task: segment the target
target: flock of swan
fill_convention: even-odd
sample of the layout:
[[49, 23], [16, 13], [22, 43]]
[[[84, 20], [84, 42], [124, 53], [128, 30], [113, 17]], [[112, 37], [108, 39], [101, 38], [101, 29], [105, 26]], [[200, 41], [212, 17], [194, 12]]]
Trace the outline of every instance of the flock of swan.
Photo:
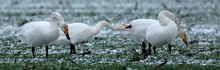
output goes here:
[[[114, 31], [120, 31], [121, 35], [122, 35], [131, 39], [135, 41], [141, 45], [142, 53], [149, 55], [151, 54], [151, 47], [153, 47], [154, 55], [156, 52], [156, 47], [160, 47], [164, 45], [168, 44], [169, 52], [171, 53], [172, 40], [173, 42], [178, 34], [183, 40], [186, 45], [187, 45], [187, 37], [185, 33], [181, 27], [180, 28], [180, 23], [178, 19], [175, 14], [167, 10], [164, 10], [159, 12], [158, 16], [158, 20], [154, 19], [137, 19], [133, 20], [128, 23], [122, 25], [116, 26], [112, 26], [109, 22], [105, 21], [99, 21], [95, 26], [91, 26], [84, 23], [70, 23], [66, 24], [61, 14], [57, 12], [53, 12], [51, 15], [50, 21], [39, 21], [31, 22], [27, 23], [21, 27], [21, 30], [19, 34], [19, 38], [22, 42], [27, 44], [27, 45], [32, 47], [32, 56], [35, 57], [35, 47], [38, 46], [45, 46], [46, 52], [46, 57], [48, 57], [48, 45], [50, 44], [63, 45], [69, 45], [70, 47], [70, 54], [76, 54], [75, 47], [76, 44], [86, 41], [90, 38], [97, 34], [103, 28], [101, 27], [105, 27], [109, 28]], [[147, 42], [149, 46], [148, 51], [145, 48], [146, 44], [144, 43]]]

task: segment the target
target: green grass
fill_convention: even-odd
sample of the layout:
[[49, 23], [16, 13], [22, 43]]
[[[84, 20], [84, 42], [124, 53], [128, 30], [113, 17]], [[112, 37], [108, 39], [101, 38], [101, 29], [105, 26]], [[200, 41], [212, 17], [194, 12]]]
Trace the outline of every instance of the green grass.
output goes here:
[[[129, 69], [148, 70], [152, 70], [156, 69], [158, 65], [152, 64], [154, 65], [142, 64], [125, 63], [124, 64], [116, 63], [102, 63], [86, 64], [80, 64], [72, 62], [59, 63], [53, 62], [55, 61], [50, 61], [48, 60], [47, 62], [33, 63], [26, 61], [28, 62], [24, 62], [25, 64], [16, 63], [16, 64], [7, 63], [3, 64], [0, 65], [0, 68], [4, 70], [8, 70], [21, 69], [21, 70], [26, 69], [37, 69], [52, 70], [56, 69], [61, 70], [70, 70], [75, 69], [79, 70], [84, 69], [91, 69], [96, 70], [96, 69], [113, 70], [120, 70]], [[162, 66], [157, 70], [168, 70], [166, 69], [173, 70], [218, 70], [220, 67], [220, 66], [215, 66], [209, 65], [203, 66], [199, 65], [185, 64], [178, 64], [172, 65], [174, 64], [169, 64], [167, 65]]]
[[[159, 70], [168, 70], [166, 69], [173, 70], [217, 70], [219, 68], [219, 52], [215, 50], [220, 50], [217, 45], [210, 46], [206, 46], [198, 44], [189, 45], [187, 49], [177, 47], [173, 47], [173, 49], [172, 54], [168, 54], [167, 47], [158, 48], [157, 50], [157, 54], [151, 56], [145, 59], [139, 60], [135, 60], [133, 59], [135, 54], [133, 54], [129, 51], [127, 50], [132, 49], [134, 49], [139, 50], [140, 48], [138, 44], [133, 42], [134, 41], [124, 41], [127, 43], [123, 45], [124, 39], [123, 42], [119, 42], [119, 38], [117, 37], [112, 37], [111, 36], [110, 41], [102, 40], [95, 40], [91, 38], [88, 42], [94, 45], [89, 47], [85, 44], [77, 45], [77, 52], [81, 52], [88, 49], [92, 51], [92, 54], [86, 55], [87, 56], [75, 55], [69, 55], [69, 47], [67, 46], [54, 46], [54, 48], [49, 47], [49, 50], [53, 52], [57, 52], [58, 53], [53, 53], [49, 52], [49, 57], [45, 59], [45, 48], [43, 47], [36, 47], [36, 53], [35, 58], [32, 57], [31, 52], [31, 48], [24, 44], [20, 44], [13, 40], [15, 38], [7, 38], [1, 39], [1, 43], [5, 43], [0, 48], [1, 49], [0, 58], [1, 60], [0, 69], [7, 70], [21, 69], [19, 70], [28, 69], [43, 69], [50, 70], [59, 69], [64, 70], [62, 69], [70, 70], [75, 69], [79, 70], [84, 69], [99, 69], [110, 70], [115, 69], [113, 70], [130, 69], [141, 69], [154, 70], [159, 65], [158, 62], [160, 63], [162, 62], [164, 58], [168, 59], [168, 62], [172, 62], [172, 64], [166, 64], [159, 68]], [[191, 50], [187, 53], [192, 53], [192, 55], [188, 56], [184, 54], [180, 54], [180, 50]], [[206, 61], [211, 60], [209, 59], [214, 60], [214, 62], [206, 63], [208, 65], [202, 65], [202, 61]], [[187, 63], [187, 60], [195, 61], [199, 61], [198, 62], [192, 63]], [[12, 47], [11, 48], [10, 43], [14, 43], [16, 44], [12, 44], [17, 47]], [[114, 42], [116, 41], [119, 43], [111, 43]], [[114, 48], [110, 46], [114, 46], [116, 48]], [[64, 52], [59, 52], [61, 51], [66, 51]], [[182, 45], [178, 45], [178, 46], [182, 46], [183, 44]], [[167, 50], [162, 50], [165, 49]]]

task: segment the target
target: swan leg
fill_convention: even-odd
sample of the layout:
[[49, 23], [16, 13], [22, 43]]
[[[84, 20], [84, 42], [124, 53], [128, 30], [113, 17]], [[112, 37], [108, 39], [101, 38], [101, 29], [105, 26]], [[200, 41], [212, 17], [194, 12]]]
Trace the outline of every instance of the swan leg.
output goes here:
[[151, 49], [152, 45], [149, 43], [148, 42], [149, 50], [148, 48], [149, 54], [150, 56], [151, 53]]
[[71, 44], [70, 45], [70, 54], [76, 54], [75, 47], [75, 45]]
[[35, 47], [32, 46], [32, 56], [35, 57], [34, 51], [35, 53]]
[[142, 49], [142, 53], [147, 53], [147, 52], [145, 48], [146, 44], [143, 42], [140, 44]]
[[171, 51], [172, 45], [169, 44], [168, 46], [168, 50], [171, 55]]
[[48, 56], [48, 45], [45, 46], [46, 52], [46, 59]]
[[154, 45], [153, 50], [154, 54], [156, 54], [156, 47]]

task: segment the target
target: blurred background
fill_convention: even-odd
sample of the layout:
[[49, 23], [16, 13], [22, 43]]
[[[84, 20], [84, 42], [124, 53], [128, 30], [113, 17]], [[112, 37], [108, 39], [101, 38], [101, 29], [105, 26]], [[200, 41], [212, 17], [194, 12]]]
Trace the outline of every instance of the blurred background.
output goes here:
[[[144, 18], [150, 18], [157, 19], [157, 15], [161, 10], [168, 9], [175, 13], [178, 17], [180, 19], [181, 25], [187, 33], [190, 46], [186, 47], [184, 45], [180, 38], [177, 38], [175, 42], [178, 47], [174, 47], [174, 54], [171, 55], [169, 59], [168, 64], [175, 64], [189, 64], [186, 68], [191, 64], [195, 65], [195, 68], [202, 66], [211, 65], [210, 69], [220, 65], [220, 46], [219, 42], [220, 30], [219, 26], [220, 20], [220, 0], [0, 0], [0, 64], [1, 62], [0, 68], [6, 68], [12, 66], [21, 65], [21, 70], [23, 65], [32, 68], [34, 65], [37, 69], [42, 66], [38, 65], [39, 63], [47, 68], [47, 65], [51, 66], [62, 65], [65, 67], [73, 65], [76, 63], [79, 65], [84, 65], [80, 68], [87, 67], [91, 67], [83, 64], [89, 64], [92, 66], [102, 67], [102, 63], [106, 63], [106, 67], [111, 67], [112, 63], [113, 64], [126, 67], [126, 63], [131, 64], [130, 69], [132, 65], [137, 66], [137, 68], [146, 68], [141, 65], [152, 65], [160, 63], [163, 61], [163, 54], [159, 54], [158, 56], [152, 56], [147, 59], [139, 61], [127, 61], [132, 58], [131, 53], [125, 51], [126, 48], [139, 49], [139, 45], [131, 40], [126, 40], [122, 38], [117, 36], [108, 29], [104, 28], [98, 35], [106, 37], [106, 40], [94, 40], [92, 37], [88, 44], [84, 45], [79, 45], [77, 50], [81, 51], [85, 49], [91, 49], [93, 54], [85, 57], [71, 56], [67, 56], [66, 54], [68, 51], [68, 46], [64, 47], [54, 46], [50, 47], [50, 59], [46, 59], [42, 58], [44, 54], [44, 48], [40, 46], [37, 50], [39, 58], [32, 58], [30, 52], [31, 52], [29, 47], [28, 49], [26, 45], [19, 44], [16, 40], [16, 35], [19, 31], [19, 26], [27, 22], [45, 20], [49, 20], [51, 13], [56, 11], [61, 13], [66, 23], [77, 22], [82, 22], [91, 25], [95, 25], [99, 21], [103, 20], [107, 20], [116, 25], [118, 24], [127, 23], [133, 19]], [[117, 49], [112, 50], [110, 46], [116, 46]], [[159, 53], [167, 52], [159, 49]], [[45, 66], [43, 63], [45, 62], [49, 62]], [[60, 62], [53, 62], [54, 60]], [[103, 68], [105, 69], [105, 65]], [[149, 68], [153, 68], [153, 66]]]
[[[67, 22], [77, 22], [94, 23], [101, 20], [107, 19], [113, 22], [127, 22], [130, 20], [138, 18], [157, 18], [157, 13], [160, 11], [165, 9], [164, 6], [165, 5], [171, 10], [174, 12], [181, 11], [176, 15], [178, 15], [180, 19], [184, 19], [182, 22], [190, 21], [186, 24], [193, 24], [192, 19], [197, 19], [198, 20], [193, 22], [200, 22], [200, 24], [205, 23], [218, 23], [213, 20], [218, 20], [218, 18], [214, 18], [220, 15], [218, 14], [219, 9], [218, 0], [209, 0], [211, 1], [203, 0], [196, 1], [190, 0], [168, 0], [170, 1], [164, 0], [109, 0], [76, 0], [24, 0], [6, 0], [8, 1], [1, 0], [0, 3], [1, 3], [0, 7], [1, 11], [0, 12], [2, 24], [17, 24], [23, 20], [31, 21], [40, 20], [44, 20], [49, 17], [49, 15], [53, 12], [58, 11], [56, 12], [61, 12]], [[208, 20], [212, 21], [214, 22], [208, 22]], [[213, 18], [212, 20], [207, 18]], [[205, 21], [206, 18], [207, 22], [202, 22]]]

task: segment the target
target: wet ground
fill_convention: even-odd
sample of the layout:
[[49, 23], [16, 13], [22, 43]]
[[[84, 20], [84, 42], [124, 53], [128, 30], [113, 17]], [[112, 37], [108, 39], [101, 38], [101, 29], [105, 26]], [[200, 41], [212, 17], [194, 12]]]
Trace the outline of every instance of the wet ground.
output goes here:
[[[167, 60], [166, 66], [161, 69], [200, 69], [211, 70], [220, 68], [220, 43], [219, 45], [220, 37], [220, 30], [219, 25], [220, 21], [220, 9], [219, 0], [151, 0], [83, 0], [0, 0], [0, 59], [0, 69], [101, 69], [109, 69], [113, 68], [118, 69], [154, 69], [158, 65], [164, 61], [164, 59], [168, 59]], [[93, 38], [89, 39], [88, 43], [82, 44], [77, 45], [77, 51], [80, 52], [91, 50], [91, 54], [83, 56], [75, 55], [68, 55], [69, 47], [67, 46], [49, 45], [49, 58], [45, 58], [45, 51], [44, 47], [37, 47], [36, 52], [36, 57], [32, 59], [31, 52], [31, 48], [24, 44], [21, 44], [17, 42], [16, 36], [19, 31], [19, 26], [26, 22], [36, 21], [41, 20], [49, 20], [50, 14], [53, 12], [57, 11], [61, 13], [67, 23], [76, 22], [81, 22], [86, 23], [90, 25], [95, 25], [99, 21], [103, 20], [107, 20], [116, 25], [122, 23], [126, 23], [132, 19], [143, 18], [150, 18], [157, 19], [158, 12], [165, 9], [163, 5], [166, 5], [169, 9], [177, 14], [180, 20], [182, 26], [187, 33], [189, 42], [189, 46], [185, 46], [181, 39], [177, 38], [174, 43], [172, 54], [168, 54], [166, 47], [160, 48], [157, 49], [158, 53], [157, 55], [151, 55], [145, 59], [135, 60], [133, 54], [129, 49], [134, 49], [140, 53], [140, 48], [137, 43], [129, 39], [125, 39], [119, 36], [115, 33], [108, 29], [104, 28], [98, 35], [99, 37], [103, 37], [103, 39], [95, 39]]]

